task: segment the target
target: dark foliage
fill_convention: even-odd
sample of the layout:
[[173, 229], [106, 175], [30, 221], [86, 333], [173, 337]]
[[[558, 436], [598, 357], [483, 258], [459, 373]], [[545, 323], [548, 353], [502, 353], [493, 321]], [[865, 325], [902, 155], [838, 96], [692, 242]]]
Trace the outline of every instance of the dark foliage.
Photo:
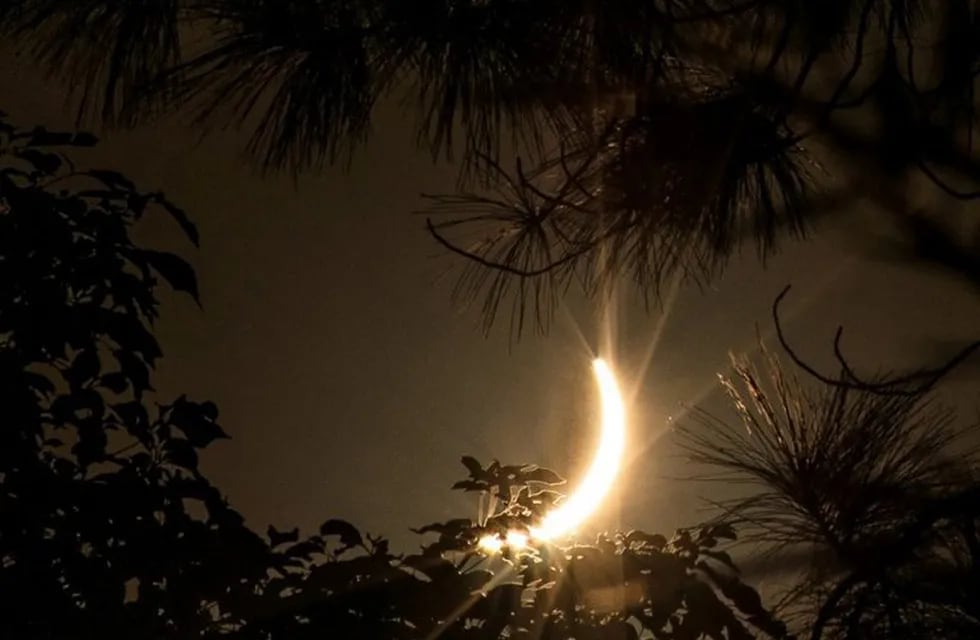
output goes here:
[[198, 471], [197, 450], [226, 435], [218, 424], [216, 406], [182, 398], [156, 407], [147, 400], [153, 366], [162, 353], [152, 332], [160, 280], [197, 298], [194, 270], [179, 257], [138, 247], [130, 238], [130, 228], [145, 215], [169, 214], [196, 243], [196, 229], [184, 213], [158, 193], [145, 193], [115, 171], [77, 171], [62, 149], [95, 144], [90, 135], [19, 130], [0, 120], [0, 379], [0, 411], [4, 421], [0, 446], [0, 635], [13, 638], [158, 636], [195, 633], [209, 623], [200, 603], [222, 597], [264, 574], [264, 541], [242, 527], [242, 520]]
[[[417, 113], [417, 143], [435, 155], [459, 155], [461, 192], [436, 197], [430, 230], [440, 243], [468, 261], [457, 290], [462, 299], [483, 298], [487, 326], [509, 305], [515, 333], [528, 321], [545, 329], [556, 301], [577, 280], [593, 295], [615, 276], [631, 277], [654, 302], [665, 279], [709, 280], [747, 239], [754, 239], [761, 257], [769, 257], [784, 234], [804, 235], [828, 193], [839, 207], [869, 196], [917, 240], [913, 253], [976, 281], [976, 246], [961, 242], [941, 212], [908, 211], [908, 180], [919, 177], [952, 201], [977, 199], [980, 176], [974, 145], [980, 24], [973, 0], [832, 0], [816, 3], [799, 0], [608, 0], [604, 2], [552, 0], [176, 0], [163, 2], [13, 0], [0, 13], [0, 32], [30, 50], [41, 63], [72, 82], [83, 108], [97, 107], [106, 121], [132, 123], [168, 108], [193, 107], [201, 127], [237, 125], [251, 132], [248, 149], [264, 169], [299, 171], [349, 159], [368, 136], [373, 112], [381, 100], [400, 99]], [[511, 146], [525, 158], [525, 170], [504, 171]], [[834, 170], [813, 171], [823, 161]]]
[[[834, 345], [842, 373], [835, 378], [803, 363], [779, 334], [791, 357], [825, 385], [813, 393], [769, 362], [770, 383], [740, 362], [727, 386], [741, 427], [702, 415], [702, 430], [686, 432], [693, 457], [759, 489], [753, 496], [724, 506], [730, 516], [715, 526], [664, 537], [634, 532], [601, 538], [593, 545], [535, 548], [488, 561], [474, 546], [483, 533], [524, 527], [557, 496], [550, 471], [463, 460], [471, 475], [455, 488], [482, 493], [489, 514], [419, 528], [439, 538], [406, 557], [344, 522], [329, 519], [313, 537], [270, 529], [264, 538], [249, 530], [197, 469], [197, 452], [222, 436], [214, 406], [181, 398], [158, 407], [148, 402], [153, 364], [161, 355], [152, 333], [158, 279], [197, 298], [193, 271], [181, 258], [133, 246], [126, 231], [146, 212], [166, 212], [197, 242], [190, 220], [160, 194], [143, 193], [116, 172], [76, 171], [58, 147], [93, 144], [89, 135], [14, 130], [3, 123], [0, 175], [0, 401], [7, 426], [0, 436], [0, 587], [0, 631], [12, 637], [179, 637], [238, 634], [247, 637], [535, 637], [746, 637], [754, 631], [785, 634], [715, 544], [736, 524], [753, 540], [777, 547], [808, 545], [806, 574], [785, 601], [812, 638], [978, 637], [980, 555], [975, 458], [947, 453], [961, 434], [929, 397], [934, 385], [976, 345], [946, 366], [883, 379], [861, 379]], [[625, 275], [654, 300], [669, 277], [706, 282], [748, 238], [768, 257], [783, 234], [805, 235], [827, 194], [838, 207], [865, 198], [889, 212], [913, 240], [903, 253], [979, 282], [976, 241], [956, 238], [946, 212], [912, 209], [908, 184], [915, 178], [953, 203], [980, 198], [974, 132], [980, 25], [972, 0], [715, 0], [564, 2], [557, 0], [183, 0], [151, 2], [16, 0], [0, 4], [0, 33], [72, 83], [79, 104], [111, 123], [131, 124], [169, 108], [191, 106], [203, 128], [233, 124], [251, 131], [249, 150], [264, 168], [298, 170], [349, 159], [370, 132], [371, 116], [380, 100], [399, 95], [416, 107], [418, 144], [434, 155], [459, 155], [462, 169], [458, 192], [432, 196], [428, 230], [444, 247], [467, 260], [457, 293], [483, 299], [487, 327], [509, 303], [513, 330], [546, 325], [559, 297], [576, 282], [596, 296]], [[509, 145], [524, 157], [510, 172]]]
[[177, 0], [132, 0], [125, 2], [41, 0], [6, 0], [0, 12], [0, 35], [26, 43], [36, 60], [53, 73], [68, 80], [72, 91], [78, 98], [80, 118], [88, 110], [94, 110], [108, 123], [133, 123], [135, 114], [128, 107], [138, 100], [147, 107], [142, 90], [150, 78], [155, 78], [179, 62], [181, 53], [179, 20], [185, 4]]
[[598, 295], [619, 279], [631, 279], [650, 300], [658, 296], [665, 278], [682, 273], [702, 282], [716, 274], [746, 234], [757, 236], [761, 255], [769, 254], [779, 232], [805, 233], [803, 161], [789, 148], [785, 133], [738, 95], [723, 95], [706, 102], [655, 105], [646, 115], [612, 120], [598, 136], [569, 136], [554, 155], [529, 173], [518, 160], [515, 173], [509, 175], [495, 160], [483, 159], [498, 184], [495, 194], [464, 193], [431, 197], [429, 230], [439, 243], [469, 260], [456, 292], [465, 298], [485, 293], [484, 316], [489, 329], [502, 302], [512, 302], [512, 329], [519, 333], [528, 317], [538, 326], [547, 326], [558, 296], [574, 282], [581, 282], [589, 294]]
[[96, 143], [91, 135], [19, 130], [0, 120], [0, 416], [0, 637], [24, 639], [188, 638], [227, 637], [262, 640], [332, 637], [380, 638], [639, 638], [644, 629], [658, 638], [752, 638], [757, 632], [783, 638], [786, 629], [764, 608], [757, 592], [741, 581], [729, 556], [716, 545], [735, 537], [728, 525], [679, 531], [670, 539], [637, 531], [600, 537], [594, 544], [542, 544], [488, 558], [478, 549], [478, 538], [489, 533], [527, 528], [562, 496], [553, 489], [564, 481], [552, 471], [532, 466], [482, 465], [470, 457], [462, 459], [470, 475], [453, 488], [481, 494], [488, 511], [475, 521], [465, 518], [420, 527], [424, 542], [415, 554], [394, 554], [385, 539], [365, 534], [345, 521], [327, 519], [313, 536], [270, 528], [264, 537], [251, 530], [198, 468], [199, 452], [225, 436], [214, 404], [181, 398], [162, 404], [150, 401], [152, 369], [162, 353], [152, 333], [161, 282], [197, 298], [194, 270], [181, 258], [136, 246], [129, 233], [144, 215], [168, 213], [196, 244], [196, 231], [186, 215], [161, 194], [143, 192], [118, 172], [77, 170], [62, 150]]
[[721, 378], [736, 410], [736, 423], [702, 412], [680, 433], [693, 462], [715, 469], [703, 478], [744, 485], [749, 489], [744, 496], [724, 503], [721, 521], [739, 527], [777, 561], [787, 553], [803, 551], [802, 569], [783, 599], [784, 612], [813, 638], [974, 638], [980, 631], [980, 514], [979, 452], [968, 442], [977, 425], [959, 426], [932, 396], [935, 384], [977, 346], [968, 347], [942, 367], [870, 380], [860, 379], [835, 343], [842, 372], [830, 380], [803, 362], [804, 369], [821, 380], [821, 390], [805, 388], [770, 355], [761, 374], [744, 361], [734, 361], [734, 376]]

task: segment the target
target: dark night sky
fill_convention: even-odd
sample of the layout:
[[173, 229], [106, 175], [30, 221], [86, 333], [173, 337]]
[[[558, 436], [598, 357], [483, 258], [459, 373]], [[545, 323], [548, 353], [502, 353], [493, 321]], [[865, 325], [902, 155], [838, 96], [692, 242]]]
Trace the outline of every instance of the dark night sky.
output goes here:
[[[411, 121], [390, 106], [377, 117], [375, 135], [348, 175], [334, 169], [293, 182], [288, 178], [260, 178], [240, 157], [241, 136], [220, 133], [195, 146], [195, 133], [172, 122], [106, 136], [97, 150], [75, 155], [79, 163], [121, 170], [147, 189], [161, 189], [190, 212], [202, 232], [201, 250], [176, 244], [168, 224], [148, 225], [145, 236], [162, 248], [177, 248], [197, 266], [205, 310], [185, 300], [165, 299], [159, 333], [165, 353], [156, 381], [163, 398], [182, 393], [217, 402], [232, 440], [220, 442], [204, 457], [205, 469], [253, 525], [312, 526], [327, 517], [342, 517], [407, 544], [407, 527], [472, 513], [475, 504], [447, 489], [461, 474], [461, 454], [513, 462], [540, 462], [572, 477], [588, 454], [594, 427], [589, 355], [577, 333], [597, 344], [596, 311], [591, 303], [570, 301], [549, 337], [528, 336], [509, 349], [505, 322], [488, 339], [481, 336], [478, 314], [453, 308], [446, 268], [453, 265], [425, 234], [421, 218], [408, 213], [422, 204], [418, 192], [451, 190], [455, 173], [413, 150]], [[695, 520], [696, 497], [708, 489], [667, 478], [688, 473], [664, 434], [666, 421], [682, 402], [717, 401], [715, 373], [725, 366], [728, 351], [752, 348], [757, 324], [768, 330], [770, 302], [786, 283], [794, 284], [788, 328], [808, 356], [825, 363], [836, 324], [846, 324], [846, 343], [858, 364], [898, 367], [928, 353], [929, 341], [974, 339], [980, 322], [980, 295], [945, 277], [857, 257], [846, 226], [837, 221], [809, 242], [790, 246], [763, 271], [750, 249], [710, 291], [681, 288], [631, 413], [632, 462], [619, 483], [622, 526], [668, 531]], [[0, 76], [7, 91], [0, 105], [18, 124], [70, 127], [60, 87], [42, 82], [7, 54], [0, 59]], [[662, 315], [626, 301], [619, 315], [616, 363], [625, 385], [632, 385]], [[950, 387], [969, 418], [976, 417], [976, 380], [962, 379]], [[859, 227], [868, 218], [857, 208], [840, 217]], [[594, 524], [611, 523], [609, 512]]]

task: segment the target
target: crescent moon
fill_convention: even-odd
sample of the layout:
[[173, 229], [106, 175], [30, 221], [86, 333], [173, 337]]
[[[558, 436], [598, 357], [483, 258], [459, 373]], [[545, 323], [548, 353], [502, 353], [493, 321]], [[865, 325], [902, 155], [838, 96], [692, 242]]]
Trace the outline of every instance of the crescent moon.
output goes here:
[[[594, 359], [593, 368], [599, 389], [601, 402], [601, 430], [599, 447], [587, 472], [573, 493], [564, 500], [557, 508], [546, 515], [538, 526], [529, 529], [530, 536], [536, 540], [545, 541], [570, 533], [589, 517], [599, 506], [610, 490], [618, 474], [625, 448], [626, 432], [626, 412], [621, 393], [613, 372], [603, 359]], [[527, 545], [527, 536], [516, 532], [509, 532], [504, 540], [495, 536], [486, 536], [478, 543], [484, 550], [491, 553], [498, 551], [505, 545], [518, 549]]]
[[573, 493], [544, 518], [540, 526], [529, 530], [533, 537], [542, 540], [552, 539], [572, 531], [588, 518], [600, 505], [610, 490], [618, 474], [625, 448], [626, 432], [626, 413], [620, 390], [612, 370], [603, 359], [594, 359], [593, 367], [601, 398], [601, 433], [599, 447], [587, 473]]

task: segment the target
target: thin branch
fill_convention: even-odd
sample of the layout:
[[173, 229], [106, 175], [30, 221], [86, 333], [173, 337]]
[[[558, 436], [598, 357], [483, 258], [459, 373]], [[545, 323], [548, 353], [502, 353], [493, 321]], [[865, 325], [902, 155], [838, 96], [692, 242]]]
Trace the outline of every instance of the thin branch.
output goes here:
[[588, 244], [577, 250], [566, 254], [557, 260], [536, 269], [520, 269], [507, 264], [489, 260], [479, 255], [461, 248], [457, 246], [440, 234], [436, 226], [432, 223], [431, 219], [426, 219], [426, 225], [429, 232], [436, 241], [445, 248], [450, 251], [475, 262], [485, 267], [504, 272], [523, 278], [531, 278], [543, 275], [555, 270], [559, 267], [578, 258], [594, 248], [595, 244]]
[[919, 169], [937, 186], [947, 194], [954, 198], [962, 200], [971, 200], [980, 199], [980, 190], [964, 192], [958, 190], [951, 186], [946, 182], [928, 166], [924, 160], [919, 160], [916, 164]]
[[820, 372], [800, 357], [791, 345], [785, 335], [779, 313], [779, 307], [792, 285], [787, 285], [775, 300], [772, 307], [772, 313], [779, 342], [794, 363], [814, 378], [825, 384], [838, 388], [863, 390], [884, 395], [909, 396], [918, 396], [930, 390], [941, 380], [980, 349], [980, 340], [973, 342], [962, 349], [938, 368], [924, 368], [905, 375], [888, 378], [878, 381], [868, 381], [861, 378], [856, 374], [844, 355], [840, 345], [843, 331], [843, 327], [838, 327], [834, 340], [834, 354], [842, 369], [842, 375], [835, 378]]

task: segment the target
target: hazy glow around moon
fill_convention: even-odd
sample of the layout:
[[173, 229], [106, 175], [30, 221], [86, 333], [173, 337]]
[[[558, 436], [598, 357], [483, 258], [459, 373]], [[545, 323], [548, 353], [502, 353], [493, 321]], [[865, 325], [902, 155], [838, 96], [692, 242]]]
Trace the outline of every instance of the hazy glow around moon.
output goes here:
[[600, 392], [602, 422], [599, 448], [587, 473], [575, 491], [556, 509], [547, 515], [539, 527], [532, 528], [530, 532], [534, 538], [546, 540], [571, 532], [596, 510], [611, 488], [616, 478], [625, 449], [626, 429], [626, 412], [621, 393], [613, 372], [603, 359], [595, 359], [593, 366]]
[[[602, 422], [599, 448], [587, 473], [575, 491], [545, 517], [539, 526], [530, 528], [529, 533], [532, 538], [543, 541], [555, 538], [571, 532], [597, 509], [615, 481], [625, 449], [626, 425], [626, 413], [621, 393], [614, 375], [603, 359], [595, 359], [593, 366], [600, 392]], [[509, 531], [505, 538], [490, 534], [483, 536], [477, 545], [486, 552], [492, 554], [500, 551], [505, 545], [518, 552], [528, 544], [528, 537], [519, 531]]]

